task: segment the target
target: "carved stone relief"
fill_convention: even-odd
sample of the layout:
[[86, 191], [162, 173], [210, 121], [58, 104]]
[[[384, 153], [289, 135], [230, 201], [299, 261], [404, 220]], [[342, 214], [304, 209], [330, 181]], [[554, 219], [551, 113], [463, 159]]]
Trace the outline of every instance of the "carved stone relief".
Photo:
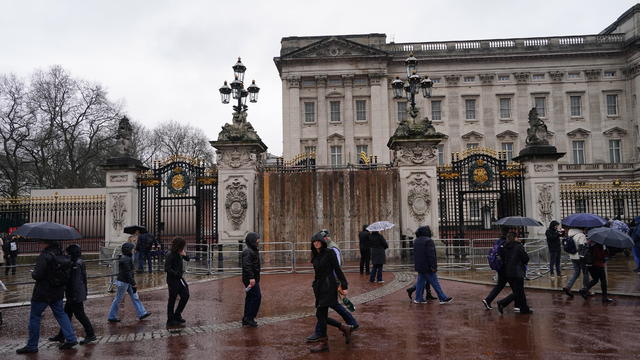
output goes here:
[[126, 193], [113, 193], [111, 195], [113, 203], [110, 211], [112, 215], [112, 226], [115, 232], [122, 232], [123, 228], [124, 228], [125, 214], [127, 211], [125, 200], [127, 196]]
[[396, 160], [399, 165], [422, 165], [431, 163], [436, 161], [437, 157], [437, 150], [436, 146], [428, 145], [424, 145], [416, 143], [412, 145], [404, 146], [398, 149], [396, 154], [397, 154]]
[[222, 151], [218, 150], [217, 153], [218, 158], [217, 163], [220, 168], [230, 167], [235, 169], [251, 165], [255, 165], [255, 161], [253, 160], [249, 151], [242, 151], [237, 148], [232, 149], [234, 150], [230, 150]]
[[409, 212], [418, 224], [422, 224], [430, 211], [431, 203], [431, 196], [429, 190], [427, 179], [422, 175], [418, 174], [414, 174], [412, 179], [408, 182], [408, 187], [407, 202], [409, 206]]
[[553, 184], [541, 184], [537, 186], [538, 192], [538, 197], [537, 201], [539, 214], [543, 222], [546, 224], [550, 223], [553, 219], [553, 207], [554, 201], [552, 192], [553, 188]]
[[601, 74], [601, 69], [588, 69], [590, 70], [585, 70], [584, 72], [587, 80], [598, 80]]
[[128, 181], [128, 175], [110, 175], [109, 180], [110, 182], [115, 183], [123, 183]]
[[518, 84], [519, 83], [526, 83], [529, 79], [529, 75], [531, 75], [527, 72], [517, 72], [513, 74]]
[[482, 84], [489, 85], [487, 84], [492, 84], [494, 80], [494, 74], [480, 74], [479, 77], [482, 83]]
[[447, 85], [457, 85], [459, 81], [460, 77], [460, 75], [444, 75]]
[[241, 225], [245, 220], [248, 204], [246, 191], [247, 187], [245, 184], [241, 183], [239, 179], [235, 178], [226, 188], [225, 206], [227, 217], [231, 223], [233, 230], [239, 230]]
[[561, 81], [563, 77], [564, 73], [559, 71], [551, 71], [550, 73], [549, 71], [550, 78], [551, 76], [552, 81]]
[[287, 79], [289, 87], [290, 88], [299, 88], [300, 86], [300, 77], [289, 77]]
[[384, 76], [385, 78], [385, 74], [381, 73], [371, 73], [373, 74], [369, 74], [369, 77], [370, 85], [380, 85], [383, 78]]
[[552, 164], [534, 164], [534, 171], [537, 172], [552, 172], [554, 169], [554, 165]]

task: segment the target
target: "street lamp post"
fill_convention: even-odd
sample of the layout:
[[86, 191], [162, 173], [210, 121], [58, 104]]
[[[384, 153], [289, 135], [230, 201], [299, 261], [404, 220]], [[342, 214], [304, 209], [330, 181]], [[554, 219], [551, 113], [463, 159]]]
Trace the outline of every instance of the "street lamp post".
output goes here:
[[421, 91], [424, 98], [431, 98], [433, 82], [427, 75], [423, 77], [417, 74], [417, 58], [415, 58], [413, 54], [411, 54], [405, 61], [407, 76], [407, 83], [398, 77], [391, 83], [394, 93], [394, 99], [400, 99], [406, 96], [406, 98], [410, 104], [410, 109], [409, 113], [414, 121], [418, 114], [418, 110], [416, 107], [416, 95]]
[[234, 71], [234, 79], [230, 85], [225, 80], [223, 85], [219, 90], [221, 97], [222, 104], [228, 104], [230, 101], [230, 97], [237, 101], [237, 105], [233, 106], [234, 111], [241, 113], [245, 112], [248, 108], [246, 104], [247, 96], [250, 102], [256, 103], [258, 99], [258, 95], [260, 88], [255, 83], [255, 79], [245, 90], [243, 81], [246, 69], [239, 56], [237, 63], [232, 67]]

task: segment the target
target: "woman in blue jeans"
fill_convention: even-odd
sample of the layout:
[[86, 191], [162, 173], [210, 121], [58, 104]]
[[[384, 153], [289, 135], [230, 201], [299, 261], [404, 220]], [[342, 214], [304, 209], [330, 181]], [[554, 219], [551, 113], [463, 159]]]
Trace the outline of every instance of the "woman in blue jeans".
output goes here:
[[118, 309], [120, 304], [124, 297], [125, 293], [128, 293], [136, 310], [137, 315], [140, 320], [142, 320], [152, 314], [146, 311], [139, 298], [134, 277], [134, 266], [132, 258], [134, 245], [131, 243], [126, 243], [122, 245], [122, 254], [119, 260], [119, 270], [116, 282], [117, 292], [112, 304], [108, 317], [108, 322], [118, 322], [122, 321], [118, 317]]
[[453, 298], [446, 295], [440, 286], [437, 274], [437, 255], [434, 241], [431, 239], [432, 233], [428, 226], [421, 226], [416, 231], [416, 238], [414, 242], [414, 249], [415, 269], [418, 273], [418, 277], [416, 285], [416, 298], [413, 303], [422, 304], [427, 302], [424, 299], [424, 289], [427, 282], [437, 293], [440, 304], [446, 304], [451, 302]]

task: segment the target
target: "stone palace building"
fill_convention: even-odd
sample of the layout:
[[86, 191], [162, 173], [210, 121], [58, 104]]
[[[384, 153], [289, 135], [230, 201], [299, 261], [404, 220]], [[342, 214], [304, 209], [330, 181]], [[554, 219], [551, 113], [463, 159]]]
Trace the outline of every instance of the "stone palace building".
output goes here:
[[379, 163], [390, 163], [391, 152], [386, 145], [400, 120], [408, 116], [406, 99], [394, 99], [391, 83], [397, 76], [406, 80], [405, 59], [412, 54], [418, 59], [418, 75], [427, 75], [434, 81], [432, 98], [418, 97], [419, 118], [428, 117], [439, 132], [447, 136], [438, 148], [440, 164], [450, 163], [452, 153], [478, 147], [504, 151], [509, 160], [525, 146], [528, 111], [534, 107], [551, 132], [551, 143], [566, 154], [559, 162], [560, 181], [569, 182], [591, 180], [611, 181], [640, 179], [640, 147], [638, 106], [640, 58], [640, 4], [631, 8], [598, 34], [567, 36], [412, 43], [389, 43], [385, 34], [290, 37], [282, 38], [280, 56], [274, 59], [282, 80], [283, 102], [283, 158], [289, 160], [302, 153], [315, 153], [317, 166], [357, 164], [361, 151], [375, 157]]

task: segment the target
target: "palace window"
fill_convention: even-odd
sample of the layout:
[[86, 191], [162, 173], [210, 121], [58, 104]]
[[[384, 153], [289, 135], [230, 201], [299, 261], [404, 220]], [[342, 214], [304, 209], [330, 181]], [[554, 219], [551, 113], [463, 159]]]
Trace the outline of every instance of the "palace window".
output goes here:
[[316, 150], [316, 146], [305, 146], [304, 149], [304, 153], [309, 154], [315, 154]]
[[474, 99], [466, 99], [465, 102], [465, 116], [466, 120], [475, 120], [476, 118], [476, 100]]
[[500, 118], [503, 119], [510, 119], [511, 117], [511, 99], [509, 98], [500, 98], [499, 102], [500, 104]]
[[366, 145], [356, 145], [356, 151], [358, 158], [360, 155], [360, 154], [364, 152], [366, 154], [368, 154], [368, 145], [364, 144]]
[[337, 78], [333, 78], [328, 80], [328, 85], [330, 86], [334, 86], [334, 87], [338, 86], [342, 86], [342, 79]]
[[507, 162], [512, 162], [513, 154], [513, 143], [511, 142], [505, 142], [501, 144], [502, 151], [504, 151], [506, 155], [506, 158]]
[[584, 164], [585, 162], [585, 141], [582, 140], [572, 141], [573, 160], [573, 164]]
[[607, 109], [607, 115], [613, 116], [618, 115], [618, 96], [615, 94], [608, 94], [610, 95], [606, 95]]
[[616, 73], [616, 71], [606, 71], [604, 72], [604, 76], [605, 78], [610, 77], [608, 78], [612, 77], [615, 77]]
[[543, 74], [533, 74], [532, 76], [532, 80], [539, 80], [537, 81], [543, 80], [545, 79], [545, 75]]
[[407, 102], [403, 101], [399, 101], [401, 102], [397, 102], [397, 112], [398, 122], [403, 121], [407, 119]]
[[621, 140], [617, 139], [612, 139], [614, 140], [609, 140], [609, 158], [611, 163], [620, 163], [622, 159], [621, 158]]
[[342, 146], [337, 145], [339, 146], [332, 146], [330, 147], [331, 159], [331, 165], [333, 166], [337, 166], [342, 165]]
[[568, 78], [575, 79], [580, 78], [580, 73], [575, 73], [575, 72], [573, 73], [568, 73]]
[[305, 87], [312, 87], [316, 86], [316, 80], [306, 79], [302, 81], [302, 86]]
[[313, 102], [304, 102], [304, 122], [307, 123], [314, 123], [315, 121], [315, 103]]
[[356, 121], [367, 121], [366, 100], [357, 100], [355, 101], [356, 107]]
[[510, 75], [499, 75], [498, 77], [498, 81], [509, 81], [510, 79]]
[[437, 121], [442, 120], [441, 105], [441, 100], [432, 100], [431, 103], [431, 109], [432, 121]]
[[440, 83], [441, 83], [441, 79], [439, 78], [433, 78], [435, 79], [431, 79], [433, 84]]
[[467, 83], [474, 82], [475, 80], [475, 76], [465, 76], [463, 79], [464, 82]]
[[534, 105], [538, 114], [539, 117], [546, 117], [546, 106], [545, 108], [546, 98], [544, 97], [535, 97], [534, 100]]
[[570, 115], [573, 117], [580, 117], [582, 116], [581, 103], [581, 96], [570, 96]]
[[479, 144], [477, 143], [467, 143], [466, 146], [467, 149], [477, 149], [479, 146]]
[[445, 163], [445, 159], [444, 146], [445, 145], [441, 144], [437, 146], [438, 162], [439, 165], [444, 165]]
[[330, 121], [333, 122], [341, 122], [340, 103], [339, 101], [330, 101]]
[[357, 86], [364, 86], [368, 85], [368, 79], [364, 77], [357, 77], [353, 79], [353, 84]]

